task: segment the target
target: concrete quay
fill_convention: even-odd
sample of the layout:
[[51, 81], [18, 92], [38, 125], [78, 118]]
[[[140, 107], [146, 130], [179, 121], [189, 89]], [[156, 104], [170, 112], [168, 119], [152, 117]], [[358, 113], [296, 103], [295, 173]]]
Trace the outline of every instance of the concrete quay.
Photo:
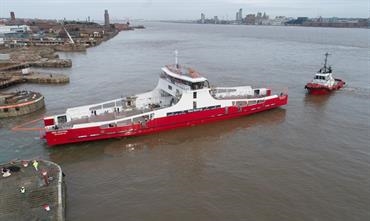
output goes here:
[[8, 93], [0, 93], [0, 118], [3, 118], [19, 116], [31, 113], [37, 111], [45, 106], [44, 100], [44, 96], [39, 93], [30, 91], [18, 91], [20, 92]]
[[3, 89], [11, 86], [16, 84], [25, 83], [30, 83], [51, 84], [64, 84], [69, 83], [69, 78], [67, 75], [61, 74], [43, 74], [36, 72], [32, 72], [28, 74], [23, 74], [16, 72], [14, 73], [0, 73], [0, 89]]
[[34, 72], [33, 73], [21, 77], [23, 78], [26, 83], [31, 83], [50, 84], [64, 84], [69, 83], [69, 78], [67, 75], [61, 74], [43, 74]]
[[65, 44], [61, 45], [58, 45], [54, 46], [55, 51], [70, 52], [86, 52], [86, 46], [82, 44]]
[[9, 71], [21, 70], [22, 69], [31, 67], [46, 68], [67, 68], [72, 67], [72, 61], [69, 59], [44, 59], [42, 60], [27, 62], [16, 63], [16, 62], [5, 65], [0, 66], [0, 72]]
[[14, 76], [8, 77], [5, 78], [0, 76], [0, 89], [2, 89], [15, 85], [15, 84], [24, 83], [24, 80], [22, 78]]
[[65, 221], [65, 185], [62, 171], [59, 165], [49, 161], [39, 160], [34, 163], [34, 161], [20, 161], [12, 162], [0, 165], [0, 169], [2, 173], [0, 177], [0, 220], [10, 220], [14, 221], [21, 220], [48, 220]]
[[51, 68], [65, 68], [72, 67], [72, 61], [69, 59], [46, 59], [48, 60], [43, 60], [32, 62], [30, 62], [30, 66], [33, 67]]

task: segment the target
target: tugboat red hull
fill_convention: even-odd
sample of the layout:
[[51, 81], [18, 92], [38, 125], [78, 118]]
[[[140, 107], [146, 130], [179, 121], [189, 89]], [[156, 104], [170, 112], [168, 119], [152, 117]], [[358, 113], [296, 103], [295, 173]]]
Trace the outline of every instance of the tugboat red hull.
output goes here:
[[335, 84], [331, 87], [315, 83], [307, 83], [305, 87], [305, 89], [307, 89], [309, 94], [316, 95], [323, 95], [331, 93], [333, 91], [341, 89], [343, 86], [344, 88], [345, 83], [343, 80], [339, 79], [335, 79]]

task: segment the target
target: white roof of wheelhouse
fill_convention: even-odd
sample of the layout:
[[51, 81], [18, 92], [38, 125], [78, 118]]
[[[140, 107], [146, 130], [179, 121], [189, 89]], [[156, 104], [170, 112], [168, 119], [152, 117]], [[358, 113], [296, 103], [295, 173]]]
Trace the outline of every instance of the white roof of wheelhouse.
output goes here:
[[320, 73], [318, 72], [314, 75], [321, 76], [327, 76], [332, 73]]
[[203, 82], [207, 80], [206, 78], [200, 76], [198, 77], [190, 77], [186, 75], [182, 74], [175, 73], [171, 71], [171, 70], [166, 67], [163, 67], [162, 70], [163, 71], [170, 76], [183, 80], [194, 83]]

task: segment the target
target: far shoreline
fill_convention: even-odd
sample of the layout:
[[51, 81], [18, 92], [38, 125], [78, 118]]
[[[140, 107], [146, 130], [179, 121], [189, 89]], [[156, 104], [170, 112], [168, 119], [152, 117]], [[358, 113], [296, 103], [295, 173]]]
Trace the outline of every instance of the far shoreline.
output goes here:
[[152, 21], [148, 20], [145, 22], [155, 22], [168, 23], [189, 24], [208, 25], [230, 26], [247, 26], [266, 27], [294, 27], [313, 28], [330, 28], [349, 29], [370, 29], [370, 26], [366, 27], [344, 27], [324, 26], [314, 26], [296, 25], [259, 25], [241, 24], [237, 24], [233, 23], [227, 24], [223, 24], [219, 23], [215, 24], [211, 23], [204, 23], [204, 24], [196, 22], [197, 21], [189, 21], [163, 20], [154, 20]]

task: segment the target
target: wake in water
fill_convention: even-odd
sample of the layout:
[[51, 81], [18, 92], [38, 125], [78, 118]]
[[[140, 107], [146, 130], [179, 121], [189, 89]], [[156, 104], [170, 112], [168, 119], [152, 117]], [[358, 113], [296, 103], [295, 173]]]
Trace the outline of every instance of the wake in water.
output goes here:
[[360, 98], [365, 98], [370, 99], [370, 88], [353, 87], [345, 87], [342, 89], [343, 93], [354, 96]]

